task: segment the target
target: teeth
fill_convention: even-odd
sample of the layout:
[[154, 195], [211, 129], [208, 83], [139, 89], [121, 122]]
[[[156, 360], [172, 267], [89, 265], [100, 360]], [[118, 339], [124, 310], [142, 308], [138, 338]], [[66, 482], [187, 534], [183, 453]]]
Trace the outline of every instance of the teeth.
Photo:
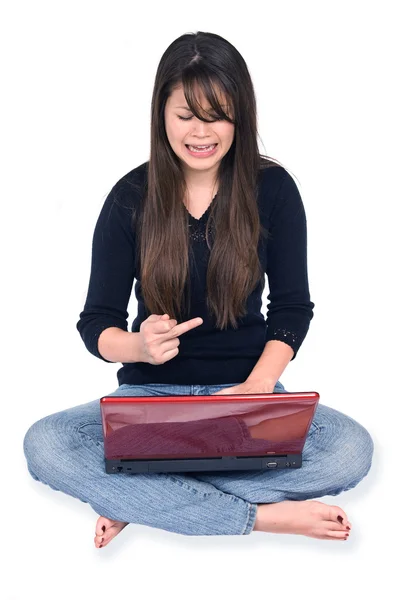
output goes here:
[[188, 146], [191, 151], [203, 151], [207, 150], [212, 149], [214, 148], [216, 144], [211, 144], [213, 145], [203, 146], [192, 146], [190, 145]]

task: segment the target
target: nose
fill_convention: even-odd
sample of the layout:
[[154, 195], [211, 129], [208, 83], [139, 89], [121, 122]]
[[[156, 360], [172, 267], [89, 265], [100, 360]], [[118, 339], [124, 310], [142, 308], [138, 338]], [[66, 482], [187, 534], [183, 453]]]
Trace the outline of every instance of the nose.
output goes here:
[[208, 135], [209, 131], [210, 123], [204, 122], [199, 119], [195, 118], [194, 127], [193, 131], [195, 132], [198, 137], [203, 138], [203, 137]]

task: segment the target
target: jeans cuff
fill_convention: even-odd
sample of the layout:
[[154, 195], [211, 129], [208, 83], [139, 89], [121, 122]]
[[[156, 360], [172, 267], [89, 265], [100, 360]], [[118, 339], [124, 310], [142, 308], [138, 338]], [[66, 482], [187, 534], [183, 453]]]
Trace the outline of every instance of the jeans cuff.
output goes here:
[[256, 519], [257, 508], [257, 504], [248, 503], [248, 515], [246, 524], [245, 528], [242, 533], [242, 535], [249, 535], [252, 531], [254, 527]]

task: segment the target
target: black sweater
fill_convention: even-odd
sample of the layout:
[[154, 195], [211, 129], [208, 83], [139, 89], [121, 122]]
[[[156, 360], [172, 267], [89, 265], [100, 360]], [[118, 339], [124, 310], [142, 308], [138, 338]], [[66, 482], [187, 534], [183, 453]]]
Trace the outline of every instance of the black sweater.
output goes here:
[[[190, 238], [197, 273], [191, 269], [191, 310], [188, 318], [202, 316], [203, 324], [180, 336], [179, 355], [161, 365], [152, 365], [144, 362], [124, 363], [117, 373], [118, 384], [167, 383], [182, 385], [244, 382], [256, 364], [268, 340], [279, 340], [289, 345], [294, 351], [294, 359], [308, 331], [313, 314], [314, 303], [310, 301], [307, 267], [307, 232], [305, 211], [299, 191], [293, 179], [282, 166], [272, 166], [262, 172], [257, 199], [261, 222], [273, 237], [261, 239], [259, 255], [264, 271], [267, 275], [269, 288], [267, 318], [261, 313], [263, 285], [258, 285], [247, 301], [247, 315], [238, 320], [238, 329], [219, 330], [208, 314], [205, 295], [208, 249], [205, 238], [206, 223], [211, 205], [199, 220], [189, 214]], [[107, 196], [94, 229], [90, 279], [86, 301], [76, 326], [89, 352], [108, 363], [98, 352], [98, 339], [102, 331], [109, 327], [117, 327], [128, 332], [127, 308], [135, 278], [135, 293], [138, 304], [138, 313], [131, 327], [131, 332], [139, 332], [141, 323], [150, 315], [144, 304], [136, 267], [135, 234], [131, 224], [132, 208], [139, 206], [140, 198], [130, 182], [145, 182], [147, 161], [119, 180]]]

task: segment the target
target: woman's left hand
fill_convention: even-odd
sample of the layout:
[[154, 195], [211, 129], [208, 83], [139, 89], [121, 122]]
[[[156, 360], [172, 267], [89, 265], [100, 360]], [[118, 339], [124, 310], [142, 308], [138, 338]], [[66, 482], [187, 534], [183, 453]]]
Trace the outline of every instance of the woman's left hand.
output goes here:
[[218, 395], [241, 394], [268, 393], [273, 393], [274, 389], [274, 384], [267, 382], [260, 381], [256, 382], [248, 382], [246, 381], [238, 385], [223, 389], [211, 395]]

